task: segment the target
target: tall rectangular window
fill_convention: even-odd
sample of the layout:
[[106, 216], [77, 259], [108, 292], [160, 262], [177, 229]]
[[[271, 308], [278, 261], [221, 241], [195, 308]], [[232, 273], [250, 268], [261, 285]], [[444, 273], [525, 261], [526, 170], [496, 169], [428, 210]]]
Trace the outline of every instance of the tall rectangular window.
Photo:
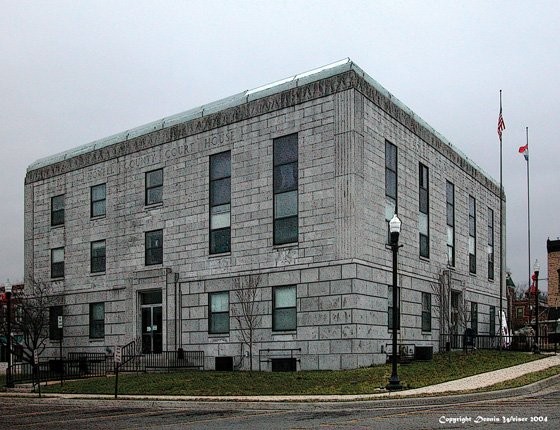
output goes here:
[[389, 222], [396, 213], [398, 209], [397, 204], [397, 189], [398, 177], [397, 173], [398, 159], [397, 147], [388, 141], [385, 141], [385, 193], [386, 197], [385, 208], [385, 216], [387, 224], [387, 232], [388, 242], [390, 242]]
[[493, 337], [496, 333], [496, 310], [495, 306], [490, 306], [489, 311], [489, 334]]
[[60, 278], [64, 277], [64, 247], [59, 248], [51, 249], [51, 278]]
[[429, 169], [421, 163], [419, 165], [419, 242], [420, 256], [427, 258], [429, 258], [430, 253], [429, 244]]
[[210, 254], [230, 252], [231, 248], [231, 229], [230, 225], [231, 221], [231, 152], [227, 151], [210, 157]]
[[95, 186], [91, 187], [90, 196], [90, 215], [92, 218], [95, 217], [104, 216], [106, 213], [106, 184], [100, 184]]
[[53, 306], [49, 307], [49, 340], [61, 340], [63, 335], [63, 329], [58, 327], [58, 316], [63, 317], [63, 306]]
[[160, 264], [164, 263], [163, 262], [163, 230], [153, 230], [145, 233], [145, 266]]
[[296, 330], [297, 326], [296, 295], [297, 290], [296, 286], [273, 287], [273, 300], [272, 331], [287, 331]]
[[493, 280], [494, 278], [494, 213], [492, 209], [488, 208], [488, 246], [487, 250], [488, 264], [488, 279]]
[[224, 334], [229, 333], [230, 328], [229, 319], [229, 292], [225, 291], [226, 292], [209, 293], [209, 315], [208, 332], [212, 334]]
[[469, 257], [469, 269], [470, 273], [475, 274], [476, 272], [476, 201], [474, 197], [469, 195], [469, 241], [468, 245]]
[[275, 245], [298, 242], [298, 134], [294, 134], [278, 138], [273, 141], [273, 182], [274, 206], [273, 241]]
[[454, 267], [455, 265], [455, 205], [454, 184], [448, 181], [446, 183], [446, 213], [447, 235], [447, 255], [448, 265]]
[[432, 316], [431, 307], [431, 294], [423, 292], [422, 295], [422, 330], [427, 332], [431, 331], [431, 320]]
[[473, 332], [478, 333], [478, 304], [475, 302], [471, 302], [471, 328], [475, 331]]
[[158, 169], [145, 173], [145, 205], [150, 205], [160, 203], [162, 202], [163, 192], [163, 169]]
[[[393, 312], [395, 308], [393, 302], [393, 288], [390, 284], [388, 287], [388, 326], [389, 330], [393, 330]], [[401, 329], [400, 328], [400, 287], [397, 287], [397, 304], [396, 308], [397, 314], [397, 330]]]
[[101, 240], [97, 241], [91, 242], [90, 249], [90, 263], [91, 273], [98, 273], [105, 272], [106, 268], [106, 244], [105, 240]]
[[51, 226], [56, 226], [64, 224], [64, 218], [65, 202], [64, 195], [60, 195], [51, 198]]
[[105, 324], [105, 305], [102, 301], [101, 303], [91, 303], [89, 306], [89, 337], [93, 339], [98, 338], [105, 338], [105, 332], [104, 328]]

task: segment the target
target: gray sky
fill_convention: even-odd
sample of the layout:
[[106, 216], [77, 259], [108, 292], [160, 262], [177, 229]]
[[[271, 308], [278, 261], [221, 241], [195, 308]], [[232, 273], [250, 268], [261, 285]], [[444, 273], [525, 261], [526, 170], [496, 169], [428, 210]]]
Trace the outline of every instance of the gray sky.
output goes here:
[[348, 57], [458, 147], [495, 179], [499, 181], [499, 143], [496, 131], [500, 88], [503, 92], [503, 111], [506, 124], [503, 149], [504, 183], [507, 196], [507, 264], [517, 284], [528, 283], [526, 163], [517, 148], [525, 143], [525, 126], [529, 127], [531, 182], [532, 259], [539, 258], [542, 276], [546, 276], [546, 239], [560, 237], [559, 161], [555, 127], [560, 116], [560, 2], [554, 1], [226, 1], [40, 1], [0, 0], [0, 143], [3, 153], [0, 172], [3, 198], [1, 209], [0, 283], [9, 277], [13, 282], [23, 279], [23, 183], [27, 166], [35, 160], [206, 103]]

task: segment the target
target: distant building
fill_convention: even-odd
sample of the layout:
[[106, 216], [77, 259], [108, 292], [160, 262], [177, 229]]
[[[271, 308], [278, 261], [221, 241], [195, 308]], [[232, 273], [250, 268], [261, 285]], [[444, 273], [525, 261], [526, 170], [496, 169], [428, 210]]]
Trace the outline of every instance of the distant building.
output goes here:
[[[392, 331], [390, 314], [400, 306], [399, 342], [439, 348], [437, 277], [445, 270], [451, 279], [452, 303], [468, 303], [471, 326], [479, 333], [499, 333], [500, 294], [500, 191], [497, 183], [350, 60], [344, 61], [249, 91], [33, 163], [28, 169], [25, 184], [25, 279], [50, 279], [65, 304], [51, 310], [53, 315], [62, 314], [64, 321], [63, 351], [103, 351], [139, 338], [147, 355], [165, 350], [203, 350], [207, 369], [214, 369], [217, 360], [231, 357], [234, 364], [247, 369], [247, 348], [241, 345], [240, 328], [234, 316], [240, 310], [234, 293], [235, 279], [251, 274], [261, 274], [258, 298], [260, 325], [255, 335], [255, 352], [272, 348], [272, 359], [294, 353], [301, 369], [348, 369], [385, 362]], [[389, 220], [396, 211], [402, 220], [398, 272], [400, 303], [391, 303], [391, 253], [386, 247]], [[57, 354], [59, 342], [53, 338], [51, 354]], [[270, 370], [270, 360], [260, 364]]]
[[[5, 287], [3, 284], [0, 288], [0, 371], [4, 372], [7, 365], [8, 358], [7, 351], [7, 306], [8, 302], [5, 291]], [[21, 334], [14, 330], [12, 331], [13, 337], [13, 361], [21, 361], [21, 348], [20, 344], [21, 340]], [[15, 321], [17, 318], [21, 318], [21, 314], [18, 310], [18, 300], [12, 296], [11, 304], [12, 312], [12, 321]], [[15, 293], [24, 288], [24, 284], [14, 284], [12, 287], [12, 292]]]
[[560, 239], [554, 240], [547, 239], [548, 273], [548, 303], [551, 308], [560, 307]]

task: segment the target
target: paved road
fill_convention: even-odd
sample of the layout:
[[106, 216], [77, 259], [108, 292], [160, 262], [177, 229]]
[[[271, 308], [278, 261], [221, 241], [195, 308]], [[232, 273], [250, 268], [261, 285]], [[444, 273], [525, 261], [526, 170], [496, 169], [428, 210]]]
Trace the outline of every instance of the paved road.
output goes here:
[[[356, 429], [445, 429], [449, 428], [560, 429], [560, 381], [553, 385], [534, 394], [506, 398], [484, 399], [465, 396], [355, 402], [321, 403], [255, 403], [233, 402], [167, 402], [87, 400], [22, 398], [3, 398], [0, 419], [0, 428], [5, 429], [228, 429], [327, 429], [333, 428]], [[513, 420], [504, 423], [504, 418]]]

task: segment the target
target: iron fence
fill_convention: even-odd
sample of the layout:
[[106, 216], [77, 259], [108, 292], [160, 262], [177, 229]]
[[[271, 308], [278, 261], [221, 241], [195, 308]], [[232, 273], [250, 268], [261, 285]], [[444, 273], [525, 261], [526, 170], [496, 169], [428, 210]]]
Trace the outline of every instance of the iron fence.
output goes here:
[[79, 379], [83, 378], [105, 376], [111, 368], [111, 364], [110, 357], [103, 354], [96, 356], [86, 357], [84, 353], [80, 353], [84, 355], [62, 360], [58, 359], [53, 359], [46, 361], [40, 361], [37, 366], [27, 363], [16, 363], [11, 366], [11, 372], [13, 383], [21, 383], [44, 382], [52, 380], [71, 379]]
[[[51, 359], [39, 362], [37, 366], [27, 363], [15, 363], [10, 367], [13, 382], [17, 384], [43, 382], [67, 379], [78, 379], [105, 376], [115, 371], [114, 355], [96, 352], [69, 352], [66, 359]], [[139, 340], [134, 340], [122, 348], [122, 360], [118, 371], [125, 372], [146, 372], [152, 370], [174, 370], [183, 368], [204, 370], [204, 351], [185, 351], [181, 349], [174, 351], [165, 351], [155, 354], [141, 354], [138, 350], [141, 344]]]
[[147, 354], [142, 356], [140, 365], [146, 370], [170, 370], [184, 368], [193, 368], [203, 370], [204, 368], [204, 351], [185, 351], [180, 348], [176, 351], [163, 351], [160, 353]]
[[[448, 350], [465, 349], [471, 346], [468, 342], [472, 341], [472, 347], [483, 350], [495, 349], [499, 349], [500, 345], [500, 336], [496, 335], [480, 334], [475, 334], [470, 340], [463, 334], [447, 334], [440, 336], [440, 347], [442, 351]], [[538, 344], [538, 350], [542, 352], [557, 352], [560, 346], [558, 339], [547, 336], [539, 336], [537, 342], [535, 336], [517, 335], [502, 337], [502, 349], [516, 351], [534, 351]]]

